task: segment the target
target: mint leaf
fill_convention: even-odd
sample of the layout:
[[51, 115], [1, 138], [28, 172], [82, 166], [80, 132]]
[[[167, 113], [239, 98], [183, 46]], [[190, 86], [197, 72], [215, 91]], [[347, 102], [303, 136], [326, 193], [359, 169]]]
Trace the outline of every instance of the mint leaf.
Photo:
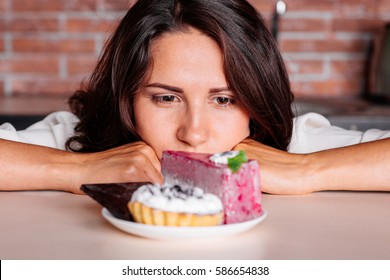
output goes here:
[[233, 172], [237, 172], [240, 168], [242, 163], [239, 161], [228, 159], [228, 166]]
[[240, 168], [242, 163], [248, 162], [248, 159], [246, 153], [243, 151], [239, 151], [239, 154], [236, 156], [232, 158], [228, 158], [228, 166], [233, 172], [237, 172]]

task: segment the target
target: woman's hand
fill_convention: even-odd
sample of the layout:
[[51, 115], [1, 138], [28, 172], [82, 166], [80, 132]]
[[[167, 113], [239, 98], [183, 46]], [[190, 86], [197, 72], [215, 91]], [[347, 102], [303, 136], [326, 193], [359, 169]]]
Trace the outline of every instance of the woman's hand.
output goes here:
[[160, 161], [152, 148], [143, 142], [136, 142], [100, 152], [84, 154], [79, 154], [81, 160], [79, 164], [80, 171], [75, 174], [80, 174], [79, 175], [74, 186], [77, 189], [71, 190], [77, 193], [81, 184], [94, 183], [130, 182], [142, 182], [163, 183], [163, 177], [161, 173], [161, 166]]
[[306, 164], [305, 155], [291, 154], [262, 144], [252, 139], [246, 139], [234, 147], [234, 150], [244, 150], [247, 154], [248, 158], [257, 160], [260, 168], [260, 179], [262, 191], [267, 193], [276, 194], [303, 194], [312, 192], [316, 190], [314, 186], [308, 187], [305, 179], [307, 174], [305, 174]]

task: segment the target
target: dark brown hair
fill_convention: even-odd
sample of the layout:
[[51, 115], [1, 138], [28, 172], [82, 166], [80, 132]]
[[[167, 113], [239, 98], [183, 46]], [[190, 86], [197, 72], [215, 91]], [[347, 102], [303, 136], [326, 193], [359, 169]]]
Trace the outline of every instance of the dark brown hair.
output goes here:
[[287, 74], [283, 61], [276, 44], [258, 12], [247, 1], [241, 0], [138, 0], [126, 14], [109, 40], [89, 81], [84, 88], [76, 92], [69, 100], [71, 110], [81, 119], [75, 129], [76, 135], [67, 141], [67, 149], [82, 152], [101, 151], [124, 144], [140, 140], [135, 130], [133, 107], [134, 96], [144, 80], [151, 62], [150, 49], [151, 42], [167, 32], [184, 31], [190, 27], [195, 28], [214, 39], [220, 46], [224, 60], [224, 70], [229, 88], [235, 93], [237, 101], [248, 111], [251, 117], [250, 124], [251, 138], [260, 142], [285, 151], [289, 144], [292, 132], [293, 116], [291, 105], [293, 99]]

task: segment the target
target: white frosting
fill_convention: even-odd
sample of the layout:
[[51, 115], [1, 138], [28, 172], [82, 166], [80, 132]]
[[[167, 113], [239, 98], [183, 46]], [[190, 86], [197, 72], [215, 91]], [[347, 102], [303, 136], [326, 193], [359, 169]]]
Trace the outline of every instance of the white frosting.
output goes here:
[[149, 207], [169, 212], [199, 214], [213, 214], [221, 212], [223, 208], [221, 200], [215, 195], [208, 193], [204, 193], [202, 189], [198, 188], [173, 186], [174, 185], [162, 185], [164, 186], [148, 184], [142, 186], [135, 191], [131, 199], [132, 202], [137, 201]]
[[226, 152], [214, 154], [209, 158], [212, 162], [220, 164], [228, 164], [228, 159], [237, 156], [239, 153], [239, 151], [228, 151]]

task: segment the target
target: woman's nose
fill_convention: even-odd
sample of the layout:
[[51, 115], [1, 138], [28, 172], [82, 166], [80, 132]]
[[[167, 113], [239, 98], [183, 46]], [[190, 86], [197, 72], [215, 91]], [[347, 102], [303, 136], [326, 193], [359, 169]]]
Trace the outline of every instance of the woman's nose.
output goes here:
[[205, 143], [209, 140], [210, 134], [209, 128], [210, 124], [210, 120], [208, 120], [207, 113], [204, 108], [199, 107], [197, 108], [187, 108], [183, 116], [180, 121], [177, 132], [177, 138], [181, 141], [185, 143], [194, 148], [195, 148]]

